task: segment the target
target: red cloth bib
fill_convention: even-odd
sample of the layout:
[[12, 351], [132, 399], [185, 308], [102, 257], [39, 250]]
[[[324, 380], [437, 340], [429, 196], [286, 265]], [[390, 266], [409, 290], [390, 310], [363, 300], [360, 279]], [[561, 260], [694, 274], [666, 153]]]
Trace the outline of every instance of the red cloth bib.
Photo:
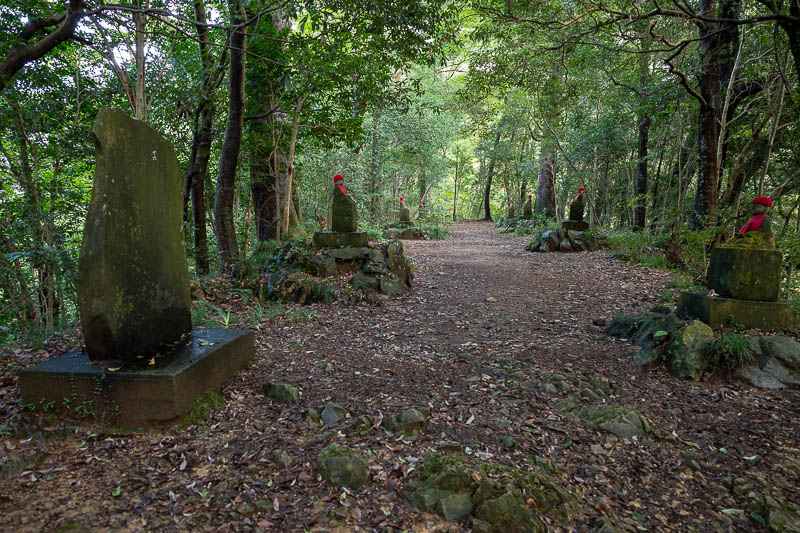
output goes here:
[[766, 213], [754, 215], [748, 220], [744, 226], [738, 230], [739, 235], [744, 235], [750, 232], [757, 231], [761, 226]]
[[345, 196], [347, 196], [347, 194], [343, 186], [342, 185], [337, 183], [336, 185]]

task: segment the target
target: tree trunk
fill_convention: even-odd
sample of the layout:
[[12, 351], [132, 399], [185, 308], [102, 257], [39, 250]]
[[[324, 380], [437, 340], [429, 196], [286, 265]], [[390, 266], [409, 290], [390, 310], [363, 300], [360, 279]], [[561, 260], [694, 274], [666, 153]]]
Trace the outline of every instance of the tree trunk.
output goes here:
[[[135, 27], [135, 48], [136, 80], [134, 114], [135, 119], [145, 120], [147, 116], [145, 89], [145, 28], [147, 20], [147, 15], [139, 13], [133, 15]], [[147, 9], [149, 6], [149, 0], [141, 0], [136, 2], [138, 7]]]
[[557, 150], [555, 146], [548, 146], [542, 150], [539, 166], [536, 203], [533, 210], [537, 213], [543, 213], [547, 219], [556, 219], [555, 178], [555, 169], [557, 158]]
[[295, 111], [295, 117], [291, 133], [289, 148], [287, 157], [288, 161], [287, 182], [285, 200], [283, 208], [284, 219], [282, 226], [282, 234], [288, 238], [290, 213], [292, 202], [295, 151], [300, 122], [304, 105], [310, 93], [306, 93], [298, 99]]
[[486, 183], [484, 191], [484, 213], [485, 211], [484, 221], [492, 221], [490, 200], [492, 183], [497, 152], [501, 136], [504, 119], [501, 119], [499, 124], [498, 124], [492, 152], [490, 156], [490, 160], [488, 165]]
[[250, 168], [251, 188], [256, 225], [256, 235], [259, 242], [270, 240], [280, 240], [280, 210], [279, 206], [280, 198], [280, 182], [278, 169], [274, 157], [268, 155], [266, 158], [262, 157], [253, 160]]
[[213, 119], [214, 115], [213, 96], [213, 77], [209, 52], [209, 31], [206, 22], [204, 0], [193, 0], [195, 19], [199, 22], [196, 26], [200, 56], [203, 70], [203, 82], [196, 116], [191, 156], [187, 173], [187, 194], [191, 192], [194, 227], [195, 261], [197, 274], [206, 275], [210, 272], [208, 253], [208, 246], [206, 225], [205, 186], [213, 136]]
[[[700, 43], [701, 66], [700, 81], [700, 94], [702, 98], [700, 102], [698, 127], [699, 171], [697, 190], [691, 220], [691, 228], [698, 229], [712, 223], [717, 205], [717, 187], [720, 167], [717, 155], [717, 149], [719, 138], [718, 106], [720, 85], [719, 70], [720, 54], [718, 24], [711, 22], [703, 22]], [[700, 0], [700, 14], [713, 18], [716, 8], [717, 0]]]
[[636, 204], [634, 222], [634, 229], [641, 230], [645, 228], [647, 215], [648, 173], [648, 158], [649, 130], [651, 123], [651, 118], [644, 104], [644, 100], [650, 76], [649, 67], [649, 55], [645, 52], [649, 47], [649, 33], [645, 33], [642, 40], [639, 69], [640, 73], [639, 84], [639, 95], [638, 142], [637, 158], [638, 162], [638, 170], [636, 184]]
[[639, 117], [638, 132], [638, 170], [636, 184], [636, 206], [634, 227], [639, 230], [644, 229], [646, 224], [647, 206], [648, 178], [648, 148], [649, 130], [651, 123], [650, 116]]
[[[227, 125], [220, 158], [220, 165], [216, 189], [214, 214], [220, 257], [220, 272], [239, 258], [233, 215], [233, 204], [236, 173], [241, 143], [245, 100], [244, 84], [245, 76], [246, 28], [240, 27], [231, 35], [230, 46], [229, 97]], [[242, 21], [242, 5], [240, 0], [228, 0], [232, 26], [238, 26]]]

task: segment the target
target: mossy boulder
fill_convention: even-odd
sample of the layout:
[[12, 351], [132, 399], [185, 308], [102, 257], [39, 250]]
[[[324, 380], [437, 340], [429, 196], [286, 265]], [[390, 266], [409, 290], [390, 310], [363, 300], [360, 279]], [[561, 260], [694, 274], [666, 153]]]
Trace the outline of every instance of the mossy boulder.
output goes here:
[[261, 392], [267, 397], [277, 403], [291, 405], [297, 404], [299, 399], [299, 389], [294, 385], [271, 380], [267, 380], [261, 387]]
[[355, 490], [359, 490], [364, 487], [368, 478], [369, 470], [369, 465], [356, 450], [348, 447], [334, 444], [326, 447], [317, 459], [317, 466], [324, 479], [337, 486], [343, 486]]
[[523, 533], [546, 532], [547, 528], [539, 517], [526, 506], [521, 494], [507, 492], [498, 497], [488, 500], [481, 505], [476, 514], [476, 519], [486, 525], [485, 531], [492, 533]]
[[346, 419], [349, 410], [337, 403], [329, 402], [324, 407], [321, 413], [321, 419], [324, 425], [329, 426], [335, 424], [340, 421]]
[[394, 431], [406, 434], [415, 434], [421, 432], [427, 423], [427, 418], [423, 409], [411, 408], [400, 411], [394, 416], [383, 418], [382, 426], [390, 431]]
[[472, 516], [475, 529], [494, 532], [535, 531], [544, 530], [541, 515], [547, 515], [550, 520], [569, 523], [575, 506], [574, 496], [542, 474], [514, 469], [501, 465], [482, 463], [451, 455], [430, 454], [413, 475], [407, 487], [410, 502], [419, 509], [437, 513], [448, 520], [459, 520]]
[[669, 370], [674, 376], [699, 380], [709, 364], [707, 355], [713, 341], [713, 331], [709, 326], [698, 320], [694, 320], [684, 327], [675, 332], [667, 348]]

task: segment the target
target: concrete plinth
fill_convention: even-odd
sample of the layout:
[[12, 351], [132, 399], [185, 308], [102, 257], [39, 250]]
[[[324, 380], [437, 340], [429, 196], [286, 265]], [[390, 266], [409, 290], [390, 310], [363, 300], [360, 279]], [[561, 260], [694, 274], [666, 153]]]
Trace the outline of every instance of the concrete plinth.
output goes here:
[[83, 350], [75, 350], [20, 372], [21, 395], [24, 402], [40, 406], [51, 402], [55, 410], [73, 415], [88, 415], [100, 420], [133, 425], [152, 425], [176, 419], [190, 410], [198, 397], [209, 389], [217, 390], [240, 370], [254, 355], [254, 334], [246, 330], [211, 329], [197, 328], [169, 355], [156, 355], [151, 366], [145, 358], [132, 367], [111, 360], [93, 364]]
[[368, 246], [368, 237], [366, 232], [327, 232], [314, 232], [312, 240], [313, 247], [318, 249], [323, 248], [333, 248], [350, 247], [359, 248]]
[[585, 221], [581, 220], [576, 220], [564, 219], [561, 223], [562, 229], [566, 230], [581, 231], [585, 231], [589, 229], [589, 223]]
[[682, 293], [679, 299], [677, 310], [678, 316], [682, 318], [694, 318], [700, 320], [715, 329], [725, 326], [742, 325], [747, 328], [756, 328], [769, 331], [794, 329], [798, 327], [798, 316], [791, 304], [780, 302], [771, 302], [711, 297], [702, 294], [688, 293]]

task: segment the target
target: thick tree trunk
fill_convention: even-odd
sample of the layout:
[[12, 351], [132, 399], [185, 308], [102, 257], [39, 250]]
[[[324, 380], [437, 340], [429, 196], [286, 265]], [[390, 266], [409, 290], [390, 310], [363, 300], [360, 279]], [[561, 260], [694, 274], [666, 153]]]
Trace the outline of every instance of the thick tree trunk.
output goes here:
[[555, 174], [555, 169], [557, 158], [557, 151], [555, 146], [551, 146], [544, 148], [540, 157], [536, 201], [534, 207], [534, 212], [544, 214], [547, 219], [556, 219]]
[[[235, 187], [235, 180], [241, 143], [245, 100], [245, 93], [244, 89], [245, 75], [246, 28], [241, 27], [232, 33], [230, 44], [229, 101], [226, 131], [220, 158], [220, 165], [215, 198], [215, 224], [220, 254], [220, 271], [239, 259], [234, 223], [233, 202]], [[242, 5], [240, 0], [228, 0], [232, 25], [237, 26], [242, 22]]]
[[[717, 154], [719, 135], [718, 107], [720, 84], [719, 72], [720, 56], [718, 24], [704, 21], [701, 33], [700, 49], [701, 55], [700, 94], [702, 98], [700, 104], [698, 126], [699, 172], [696, 196], [691, 218], [691, 226], [696, 229], [712, 223], [717, 205], [717, 187], [720, 167]], [[713, 18], [716, 8], [717, 0], [701, 0], [701, 14]]]
[[256, 225], [257, 241], [276, 240], [280, 239], [280, 210], [279, 206], [280, 196], [280, 181], [274, 158], [266, 157], [253, 161], [250, 168], [251, 188]]

